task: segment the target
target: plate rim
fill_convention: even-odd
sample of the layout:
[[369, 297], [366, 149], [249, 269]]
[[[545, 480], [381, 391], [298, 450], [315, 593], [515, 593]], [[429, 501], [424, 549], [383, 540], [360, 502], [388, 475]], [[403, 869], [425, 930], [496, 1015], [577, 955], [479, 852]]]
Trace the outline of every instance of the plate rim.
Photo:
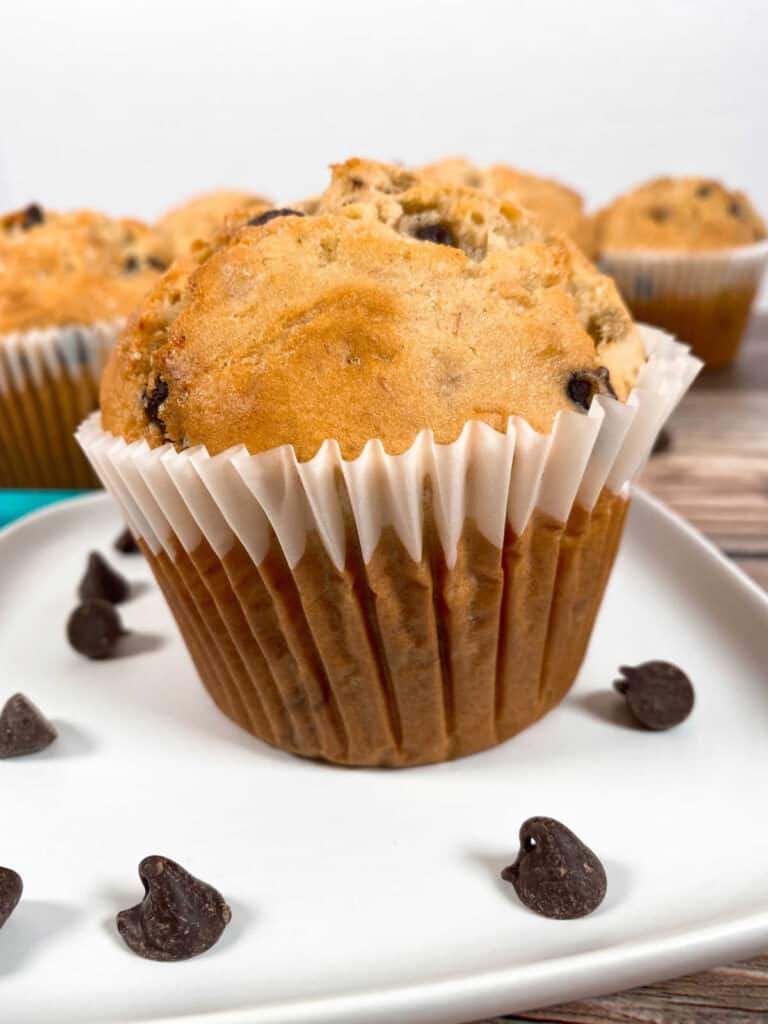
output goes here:
[[[721, 919], [695, 929], [685, 928], [651, 938], [609, 945], [589, 951], [491, 970], [454, 974], [441, 978], [292, 1000], [288, 999], [227, 1009], [149, 1018], [124, 1018], [124, 1024], [356, 1024], [362, 1019], [371, 1024], [393, 1024], [407, 1013], [412, 1024], [454, 1024], [484, 1016], [505, 1015], [568, 1000], [596, 996], [678, 976], [764, 951], [768, 945], [768, 909]], [[768, 594], [696, 527], [642, 488], [634, 488], [631, 501], [663, 519], [712, 562], [716, 562], [768, 617]], [[33, 525], [75, 509], [114, 503], [105, 491], [96, 491], [48, 504], [0, 528], [0, 549]]]

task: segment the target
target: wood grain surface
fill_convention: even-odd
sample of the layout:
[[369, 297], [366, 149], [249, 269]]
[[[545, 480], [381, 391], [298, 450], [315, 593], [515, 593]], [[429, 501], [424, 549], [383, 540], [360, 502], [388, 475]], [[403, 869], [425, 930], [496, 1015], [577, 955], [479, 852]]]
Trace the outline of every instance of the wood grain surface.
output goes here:
[[[642, 479], [642, 486], [672, 507], [710, 538], [760, 585], [768, 591], [768, 315], [754, 319], [739, 361], [731, 368], [703, 372], [674, 415], [669, 426], [670, 448], [652, 459]], [[485, 1024], [536, 1021], [551, 1024], [767, 1024], [768, 1020], [768, 954], [748, 961], [602, 998], [590, 999], [502, 1018]]]

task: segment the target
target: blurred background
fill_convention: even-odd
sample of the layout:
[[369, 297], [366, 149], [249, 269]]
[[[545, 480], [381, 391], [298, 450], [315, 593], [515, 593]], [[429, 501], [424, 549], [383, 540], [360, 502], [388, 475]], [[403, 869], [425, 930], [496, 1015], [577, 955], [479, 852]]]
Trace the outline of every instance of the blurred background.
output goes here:
[[353, 154], [417, 163], [460, 152], [480, 162], [504, 161], [559, 178], [583, 191], [591, 205], [601, 204], [634, 183], [661, 172], [709, 174], [746, 190], [764, 215], [768, 212], [768, 143], [761, 129], [768, 98], [768, 76], [764, 72], [768, 19], [766, 0], [582, 0], [393, 0], [373, 6], [362, 0], [219, 0], [203, 4], [194, 1], [16, 0], [2, 5], [0, 27], [0, 208], [11, 208], [35, 200], [53, 207], [87, 206], [150, 218], [193, 192], [222, 186], [254, 188], [285, 202], [323, 187], [328, 162]]

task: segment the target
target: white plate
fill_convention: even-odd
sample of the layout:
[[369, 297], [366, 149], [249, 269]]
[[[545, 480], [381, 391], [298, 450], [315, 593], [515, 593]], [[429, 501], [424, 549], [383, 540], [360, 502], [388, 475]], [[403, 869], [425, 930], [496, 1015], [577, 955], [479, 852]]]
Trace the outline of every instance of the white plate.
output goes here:
[[[639, 494], [586, 664], [572, 695], [542, 722], [500, 748], [453, 764], [394, 772], [338, 769], [305, 762], [266, 748], [229, 723], [207, 699], [142, 558], [117, 556], [109, 546], [121, 524], [108, 498], [100, 494], [44, 510], [0, 534], [0, 699], [22, 689], [60, 725], [61, 739], [40, 756], [0, 762], [0, 862], [21, 871], [25, 898], [0, 935], [0, 1002], [3, 1020], [24, 1024], [175, 1020], [229, 1024], [449, 1024], [616, 989], [744, 956], [768, 947], [768, 684], [768, 600], [691, 528], [649, 498]], [[139, 899], [138, 861], [148, 853], [166, 853], [221, 889], [233, 906], [234, 919], [218, 946], [197, 960], [176, 964], [145, 962], [126, 950], [113, 927], [114, 913]], [[595, 915], [573, 922], [548, 921], [526, 911], [498, 875], [516, 853], [518, 825], [533, 813], [555, 816], [570, 826], [604, 859], [609, 896]], [[67, 648], [63, 627], [89, 548], [102, 549], [142, 590], [122, 611], [126, 625], [138, 631], [132, 657], [89, 663]], [[689, 671], [698, 691], [692, 717], [678, 729], [658, 735], [628, 727], [610, 686], [619, 663], [671, 659]]]

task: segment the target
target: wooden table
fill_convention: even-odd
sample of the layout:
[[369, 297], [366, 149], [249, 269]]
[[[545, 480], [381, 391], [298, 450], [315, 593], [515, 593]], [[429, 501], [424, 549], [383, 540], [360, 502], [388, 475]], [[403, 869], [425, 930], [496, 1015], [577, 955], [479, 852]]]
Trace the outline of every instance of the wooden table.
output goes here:
[[[643, 486], [689, 520], [720, 547], [748, 574], [768, 591], [768, 314], [755, 318], [737, 366], [722, 370], [705, 370], [670, 422], [671, 448], [653, 458], [642, 479]], [[755, 1024], [768, 1022], [768, 954], [752, 960], [618, 994], [500, 1018], [484, 1024], [536, 1021], [552, 1024], [719, 1024]]]

